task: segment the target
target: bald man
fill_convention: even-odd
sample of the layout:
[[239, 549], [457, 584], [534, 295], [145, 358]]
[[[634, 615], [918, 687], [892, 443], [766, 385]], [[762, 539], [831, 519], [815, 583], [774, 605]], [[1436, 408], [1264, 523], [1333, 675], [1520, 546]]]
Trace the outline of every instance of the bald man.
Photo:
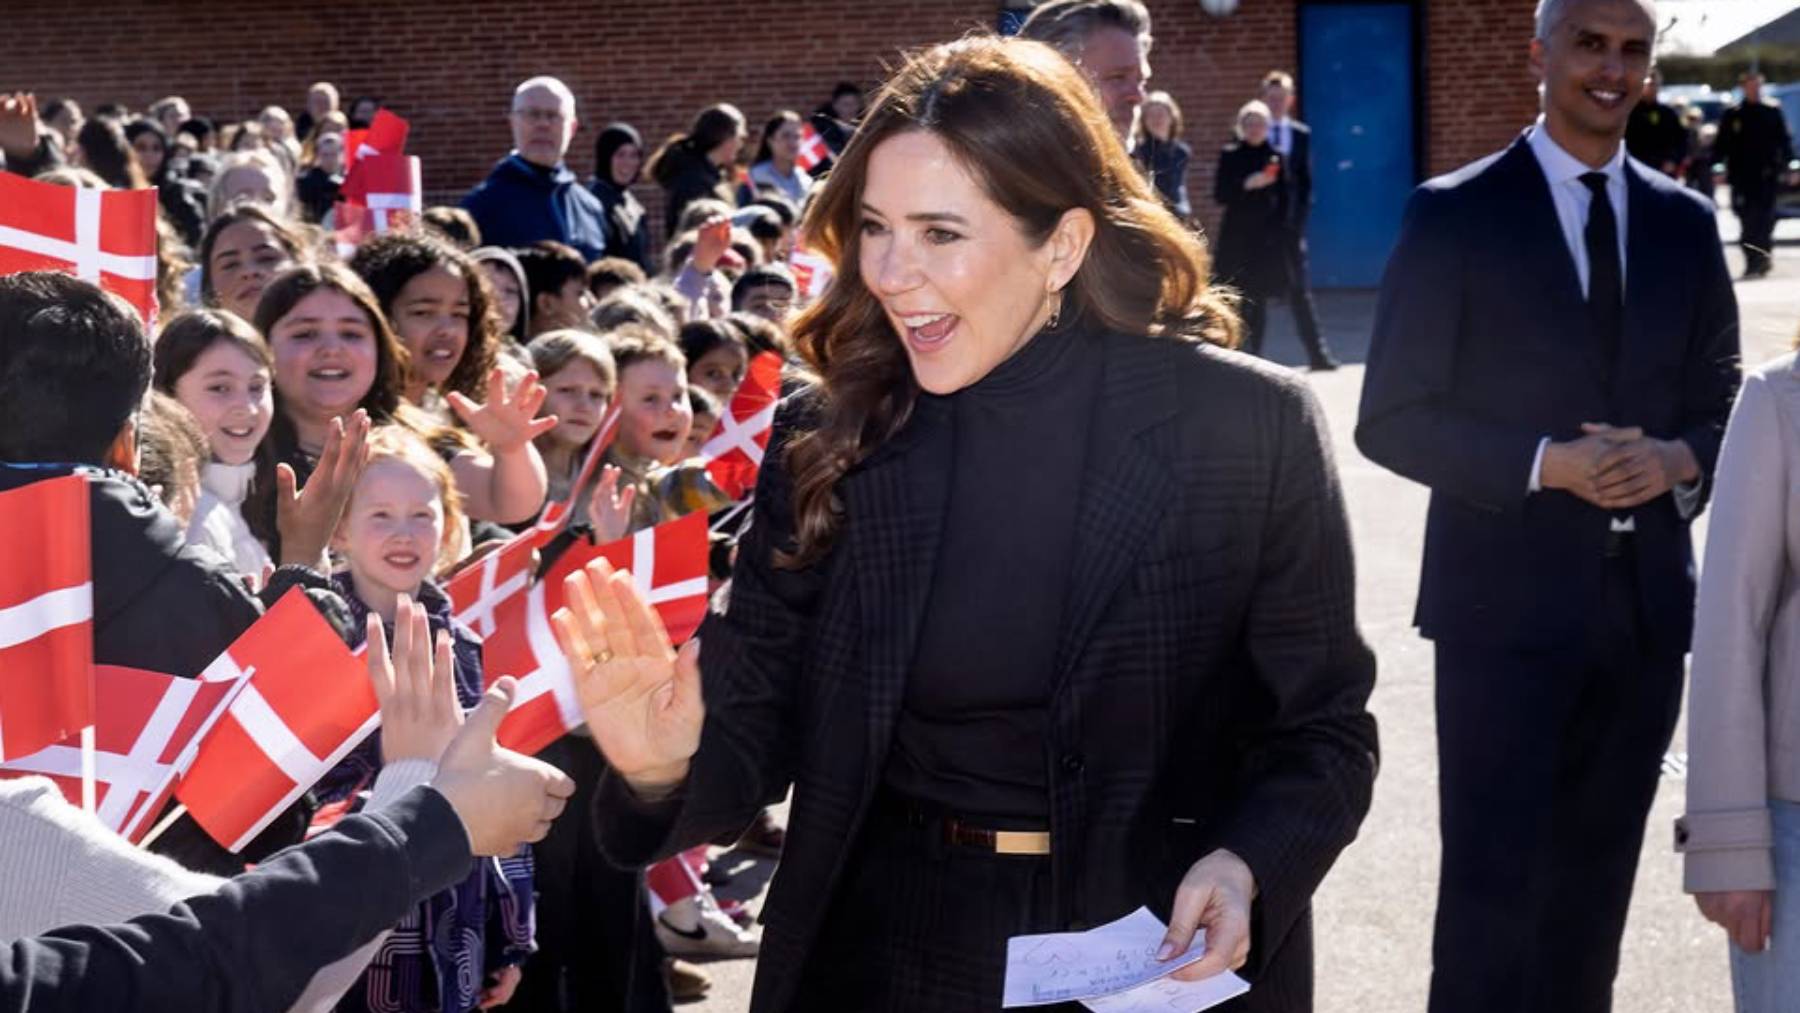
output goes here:
[[509, 114], [514, 148], [461, 202], [477, 222], [486, 245], [521, 248], [548, 238], [575, 248], [590, 263], [605, 255], [605, 211], [598, 198], [584, 188], [563, 161], [578, 125], [575, 96], [562, 81], [548, 76], [529, 79], [516, 87]]

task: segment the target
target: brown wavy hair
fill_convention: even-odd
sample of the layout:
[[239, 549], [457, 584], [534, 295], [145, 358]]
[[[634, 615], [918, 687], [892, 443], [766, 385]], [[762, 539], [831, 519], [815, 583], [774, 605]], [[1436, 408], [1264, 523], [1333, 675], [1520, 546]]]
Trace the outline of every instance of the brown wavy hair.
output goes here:
[[1082, 266], [1064, 290], [1061, 319], [1092, 329], [1236, 346], [1239, 326], [1231, 295], [1209, 286], [1210, 259], [1202, 242], [1173, 216], [1134, 166], [1085, 78], [1054, 49], [1041, 43], [979, 35], [914, 53], [884, 87], [812, 204], [803, 227], [809, 245], [832, 259], [837, 278], [824, 295], [794, 323], [794, 345], [820, 379], [817, 426], [797, 436], [784, 453], [792, 477], [797, 546], [778, 554], [778, 564], [798, 568], [820, 560], [834, 542], [843, 513], [835, 488], [844, 475], [905, 425], [919, 391], [901, 342], [858, 271], [863, 189], [871, 154], [882, 141], [908, 131], [928, 130], [946, 144], [1035, 247], [1046, 242], [1067, 210], [1085, 208], [1095, 220], [1095, 233]]
[[486, 275], [467, 253], [441, 237], [420, 230], [390, 232], [370, 237], [359, 246], [348, 264], [367, 284], [376, 297], [390, 328], [394, 328], [394, 302], [408, 281], [434, 268], [444, 268], [464, 280], [470, 312], [465, 350], [443, 385], [443, 392], [455, 391], [480, 404], [487, 399], [489, 375], [496, 362], [502, 331], [492, 291]]

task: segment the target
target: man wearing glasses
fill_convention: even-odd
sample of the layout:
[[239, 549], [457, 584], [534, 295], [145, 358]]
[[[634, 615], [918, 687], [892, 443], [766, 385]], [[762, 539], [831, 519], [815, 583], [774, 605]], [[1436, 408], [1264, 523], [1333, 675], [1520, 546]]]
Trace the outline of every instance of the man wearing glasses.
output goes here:
[[605, 255], [604, 208], [567, 167], [563, 160], [577, 127], [575, 98], [569, 88], [557, 78], [542, 76], [523, 81], [515, 90], [509, 115], [515, 148], [461, 201], [479, 225], [485, 245], [523, 247], [547, 239], [570, 245], [591, 263]]

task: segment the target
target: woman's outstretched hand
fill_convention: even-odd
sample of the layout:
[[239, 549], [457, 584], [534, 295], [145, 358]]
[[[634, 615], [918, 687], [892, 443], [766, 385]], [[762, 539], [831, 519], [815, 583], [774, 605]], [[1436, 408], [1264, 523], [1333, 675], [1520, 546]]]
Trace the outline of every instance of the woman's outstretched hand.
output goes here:
[[611, 766], [640, 794], [657, 795], [673, 789], [686, 778], [690, 760], [698, 749], [705, 710], [701, 692], [698, 641], [691, 641], [677, 654], [657, 614], [635, 587], [628, 572], [617, 572], [602, 558], [565, 578], [566, 605], [551, 616], [556, 636], [568, 659], [589, 730]]
[[1171, 976], [1181, 981], [1199, 981], [1244, 966], [1250, 949], [1251, 905], [1257, 891], [1253, 874], [1247, 864], [1230, 851], [1219, 848], [1192, 865], [1177, 889], [1167, 934], [1157, 958], [1166, 961], [1187, 952], [1198, 929], [1204, 929], [1205, 956]]

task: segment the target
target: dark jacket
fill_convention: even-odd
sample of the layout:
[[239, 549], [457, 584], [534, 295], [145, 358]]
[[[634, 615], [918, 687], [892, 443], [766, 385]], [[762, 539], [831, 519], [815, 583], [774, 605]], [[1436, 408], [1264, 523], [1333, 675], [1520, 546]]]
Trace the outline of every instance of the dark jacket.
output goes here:
[[103, 1010], [184, 1013], [262, 1013], [287, 1009], [321, 967], [348, 954], [400, 920], [421, 899], [466, 876], [472, 861], [468, 835], [454, 809], [437, 791], [420, 786], [376, 813], [348, 816], [332, 830], [284, 852], [208, 894], [117, 926], [72, 926], [10, 943], [0, 966], [0, 1009], [37, 1012]]
[[1763, 193], [1773, 192], [1788, 164], [1794, 157], [1792, 138], [1780, 108], [1766, 103], [1741, 103], [1724, 112], [1719, 123], [1715, 143], [1715, 159], [1725, 164], [1728, 183], [1733, 189]]
[[618, 151], [627, 146], [643, 151], [642, 137], [636, 129], [625, 123], [611, 123], [601, 130], [595, 141], [595, 161], [596, 175], [588, 187], [603, 207], [608, 255], [636, 262], [650, 276], [660, 273], [652, 257], [646, 210], [631, 191], [630, 186], [638, 181], [636, 177], [621, 186], [612, 178], [612, 162]]
[[[1286, 243], [1290, 228], [1291, 179], [1286, 163], [1270, 144], [1252, 146], [1239, 142], [1228, 145], [1221, 151], [1214, 182], [1214, 200], [1225, 209], [1219, 228], [1214, 264], [1215, 277], [1253, 296], [1284, 293], [1289, 289], [1289, 261]], [[1281, 166], [1275, 183], [1258, 189], [1248, 189], [1244, 184], [1254, 175], [1263, 171], [1273, 160]]]
[[654, 169], [654, 179], [665, 190], [665, 231], [671, 241], [675, 238], [676, 225], [687, 206], [695, 200], [705, 198], [717, 198], [734, 207], [736, 203], [728, 168], [713, 165], [704, 153], [694, 151], [684, 142], [678, 142], [667, 150]]
[[1669, 105], [1644, 99], [1632, 109], [1625, 136], [1626, 146], [1631, 156], [1655, 169], [1663, 170], [1666, 165], [1675, 167], [1675, 175], [1687, 157], [1689, 140], [1687, 128], [1682, 124], [1680, 114]]
[[474, 216], [486, 245], [521, 248], [543, 240], [556, 240], [575, 248], [590, 262], [607, 254], [604, 210], [596, 197], [581, 186], [572, 172], [562, 165], [550, 170], [529, 162], [515, 153], [497, 163], [487, 178], [464, 197], [460, 205]]
[[643, 205], [627, 187], [621, 187], [606, 179], [596, 178], [589, 183], [590, 192], [599, 200], [604, 210], [608, 254], [634, 262], [644, 269], [647, 275], [654, 276], [660, 272], [652, 256], [647, 213]]
[[313, 223], [320, 223], [332, 209], [339, 196], [344, 177], [340, 175], [334, 175], [316, 165], [302, 172], [296, 183], [296, 195], [306, 221]]
[[[118, 471], [69, 465], [28, 466], [0, 464], [0, 493], [42, 479], [81, 471], [89, 478], [95, 663], [149, 670], [184, 678], [194, 678], [262, 615], [263, 605], [228, 562], [204, 547], [186, 545], [182, 526], [141, 482]], [[238, 855], [232, 855], [206, 835], [190, 818], [181, 818], [155, 842], [154, 850], [176, 859], [188, 868], [226, 876], [302, 838], [312, 806], [304, 799], [274, 821]], [[268, 589], [269, 601], [296, 584], [312, 589], [329, 587], [324, 578], [298, 567], [286, 567]]]
[[[1605, 362], [1544, 174], [1524, 137], [1510, 148], [1415, 189], [1383, 279], [1355, 440], [1368, 458], [1431, 489], [1416, 621], [1426, 638], [1513, 650], [1556, 650], [1582, 645], [1605, 585], [1610, 514], [1564, 491], [1527, 492], [1540, 439], [1575, 440], [1587, 421], [1641, 427], [1650, 438], [1686, 440], [1699, 463], [1706, 493], [1738, 382], [1738, 316], [1711, 204], [1656, 170], [1627, 158], [1624, 340], [1616, 365]], [[1655, 648], [1680, 652], [1688, 645], [1694, 604], [1694, 563], [1687, 521], [1669, 493], [1629, 511], [1637, 526], [1634, 541], [1643, 628]]]
[[[262, 606], [227, 562], [205, 548], [187, 545], [180, 524], [141, 482], [120, 472], [97, 468], [80, 468], [89, 478], [94, 598], [94, 661], [99, 664], [130, 666], [185, 678], [195, 677], [262, 614]], [[78, 470], [75, 466], [26, 467], [0, 464], [0, 492]]]
[[1288, 190], [1287, 221], [1295, 237], [1303, 237], [1308, 225], [1313, 204], [1313, 174], [1310, 126], [1297, 120], [1289, 119], [1282, 124], [1283, 129], [1291, 131], [1289, 151], [1284, 158], [1284, 175]]
[[[1367, 812], [1375, 770], [1376, 728], [1366, 708], [1375, 662], [1356, 629], [1350, 538], [1322, 414], [1303, 380], [1234, 352], [1168, 339], [1107, 335], [1074, 543], [1044, 550], [1070, 553], [1072, 589], [1055, 656], [1043, 759], [1049, 791], [1055, 924], [1068, 929], [1098, 925], [1147, 904], [1166, 917], [1178, 882], [1193, 863], [1217, 847], [1229, 848], [1252, 869], [1258, 888], [1247, 977], [1258, 984], [1243, 1009], [1292, 1009], [1270, 1001], [1310, 982], [1309, 907], [1312, 894]], [[778, 448], [813, 421], [792, 401], [783, 406], [757, 488], [754, 520], [740, 547], [727, 613], [710, 615], [700, 631], [707, 722], [684, 789], [663, 802], [639, 802], [616, 776], [604, 777], [593, 811], [604, 847], [617, 862], [635, 864], [741, 830], [761, 806], [794, 791], [785, 852], [763, 913], [766, 926], [751, 1010], [770, 1013], [790, 1008], [836, 885], [883, 776], [928, 598], [948, 492], [947, 477], [903, 429], [841, 480], [844, 526], [828, 558], [799, 572], [775, 568], [770, 554], [793, 539], [791, 486]]]
[[1180, 140], [1169, 142], [1158, 140], [1147, 133], [1132, 152], [1134, 160], [1151, 176], [1153, 184], [1171, 210], [1184, 220], [1192, 217], [1193, 212], [1186, 188], [1186, 178], [1192, 150]]

